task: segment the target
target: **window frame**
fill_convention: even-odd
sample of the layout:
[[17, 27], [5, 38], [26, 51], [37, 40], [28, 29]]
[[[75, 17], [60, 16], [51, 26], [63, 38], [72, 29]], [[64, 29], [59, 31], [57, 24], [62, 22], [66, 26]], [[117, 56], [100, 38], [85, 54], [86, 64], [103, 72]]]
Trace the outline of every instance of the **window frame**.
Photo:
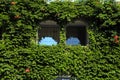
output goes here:
[[[37, 31], [37, 44], [39, 44], [40, 38], [42, 38], [42, 37], [39, 37], [39, 33], [41, 31], [42, 28], [56, 28], [56, 31], [57, 31], [57, 37], [58, 39], [57, 40], [53, 38], [54, 36], [51, 37], [57, 42], [57, 46], [60, 43], [60, 26], [57, 23], [56, 21], [53, 20], [45, 20], [45, 21], [42, 21], [40, 22], [40, 28], [38, 29], [38, 31]], [[46, 44], [45, 46], [51, 46]], [[49, 37], [49, 36], [45, 36], [45, 37]], [[56, 35], [56, 34], [55, 34]], [[44, 36], [43, 36], [44, 37]]]
[[[82, 44], [78, 44], [79, 47], [80, 46], [87, 46], [89, 44], [88, 31], [87, 33], [88, 27], [88, 23], [86, 21], [82, 20], [78, 20], [80, 19], [76, 20], [72, 21], [74, 22], [70, 22], [66, 25], [65, 30], [66, 37], [65, 44], [68, 45], [70, 44], [68, 44], [66, 43], [67, 37], [67, 27], [68, 29], [71, 25], [71, 28], [75, 28], [73, 27], [78, 28], [80, 29], [81, 28], [86, 28], [84, 29], [85, 31], [85, 41], [82, 41], [82, 43]], [[70, 45], [72, 46], [77, 46], [77, 45]], [[79, 38], [80, 42], [81, 42], [81, 40]], [[83, 42], [84, 42], [85, 43], [83, 43]]]

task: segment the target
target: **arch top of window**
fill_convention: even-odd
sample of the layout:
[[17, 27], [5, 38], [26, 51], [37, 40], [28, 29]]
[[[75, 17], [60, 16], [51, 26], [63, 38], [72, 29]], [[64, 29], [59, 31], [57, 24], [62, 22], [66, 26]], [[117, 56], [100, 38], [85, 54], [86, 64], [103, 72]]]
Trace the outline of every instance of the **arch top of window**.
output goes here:
[[84, 21], [80, 20], [76, 20], [72, 22], [70, 22], [65, 26], [69, 27], [67, 26], [72, 26], [81, 27], [82, 26], [87, 27], [88, 25], [88, 23]]
[[48, 20], [40, 22], [40, 26], [43, 27], [59, 27], [59, 26], [56, 21], [52, 20]]

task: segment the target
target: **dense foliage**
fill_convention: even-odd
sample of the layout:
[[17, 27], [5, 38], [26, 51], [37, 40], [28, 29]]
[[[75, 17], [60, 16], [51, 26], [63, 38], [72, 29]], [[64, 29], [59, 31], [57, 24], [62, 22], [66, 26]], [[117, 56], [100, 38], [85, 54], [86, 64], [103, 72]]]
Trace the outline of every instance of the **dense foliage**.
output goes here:
[[[53, 2], [49, 4], [44, 3], [42, 0], [7, 0], [3, 0], [1, 1], [0, 2], [0, 30], [2, 34], [2, 38], [0, 41], [0, 79], [3, 80], [53, 80], [59, 75], [72, 75], [70, 76], [75, 77], [79, 80], [88, 80], [92, 79], [99, 80], [119, 80], [120, 76], [120, 60], [119, 62], [120, 56], [119, 57], [120, 50], [119, 36], [120, 32], [119, 30], [120, 28], [120, 19], [119, 21], [120, 13], [120, 6], [115, 4], [116, 3], [107, 2], [103, 4], [101, 3], [97, 0], [88, 0], [84, 2], [79, 3], [65, 2]], [[64, 44], [62, 44], [64, 41], [65, 35], [64, 37], [64, 32], [59, 36], [63, 39], [61, 39], [61, 43], [56, 46], [42, 46], [35, 44], [31, 41], [36, 38], [36, 32], [39, 27], [39, 22], [50, 19], [57, 21], [59, 25], [63, 26], [62, 27], [69, 22], [74, 20], [75, 19], [81, 19], [79, 18], [84, 18], [89, 24], [88, 32], [89, 36], [89, 45], [85, 46], [68, 46]]]

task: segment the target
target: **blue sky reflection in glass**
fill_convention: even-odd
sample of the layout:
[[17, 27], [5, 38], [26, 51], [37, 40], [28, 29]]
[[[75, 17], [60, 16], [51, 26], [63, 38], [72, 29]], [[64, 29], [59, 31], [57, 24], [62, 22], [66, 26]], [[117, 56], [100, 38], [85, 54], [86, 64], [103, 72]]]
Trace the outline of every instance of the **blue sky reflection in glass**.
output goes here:
[[39, 42], [40, 45], [47, 45], [48, 46], [57, 45], [57, 41], [56, 41], [51, 37], [42, 37], [42, 38]]
[[76, 37], [70, 37], [66, 40], [66, 44], [71, 45], [79, 45], [80, 44], [80, 40]]

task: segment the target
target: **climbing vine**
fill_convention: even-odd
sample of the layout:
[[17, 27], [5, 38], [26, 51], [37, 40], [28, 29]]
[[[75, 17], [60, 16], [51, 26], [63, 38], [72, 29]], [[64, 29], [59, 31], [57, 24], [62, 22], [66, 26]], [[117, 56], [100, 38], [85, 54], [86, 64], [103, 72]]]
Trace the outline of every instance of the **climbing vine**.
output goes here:
[[[9, 79], [12, 80], [50, 80], [54, 79], [59, 75], [70, 75], [71, 77], [75, 77], [79, 80], [92, 79], [107, 79], [116, 80], [120, 78], [120, 64], [119, 60], [120, 46], [119, 40], [120, 32], [120, 18], [119, 20], [120, 14], [120, 6], [117, 4], [111, 2], [101, 3], [97, 0], [92, 0], [83, 1], [79, 3], [69, 2], [52, 2], [49, 4], [46, 3], [42, 0], [2, 0], [0, 3], [0, 35], [2, 36], [0, 42], [0, 79], [3, 80]], [[88, 30], [89, 38], [89, 44], [86, 46], [68, 46], [64, 44], [59, 44], [56, 46], [42, 46], [35, 44], [34, 45], [31, 41], [36, 38], [36, 32], [39, 27], [39, 23], [44, 20], [53, 20], [55, 21], [62, 27], [69, 22], [71, 22], [75, 20], [76, 19], [80, 19], [83, 18], [88, 22], [89, 26], [87, 32]], [[64, 36], [61, 32], [61, 38], [63, 38], [61, 42], [64, 42]]]

